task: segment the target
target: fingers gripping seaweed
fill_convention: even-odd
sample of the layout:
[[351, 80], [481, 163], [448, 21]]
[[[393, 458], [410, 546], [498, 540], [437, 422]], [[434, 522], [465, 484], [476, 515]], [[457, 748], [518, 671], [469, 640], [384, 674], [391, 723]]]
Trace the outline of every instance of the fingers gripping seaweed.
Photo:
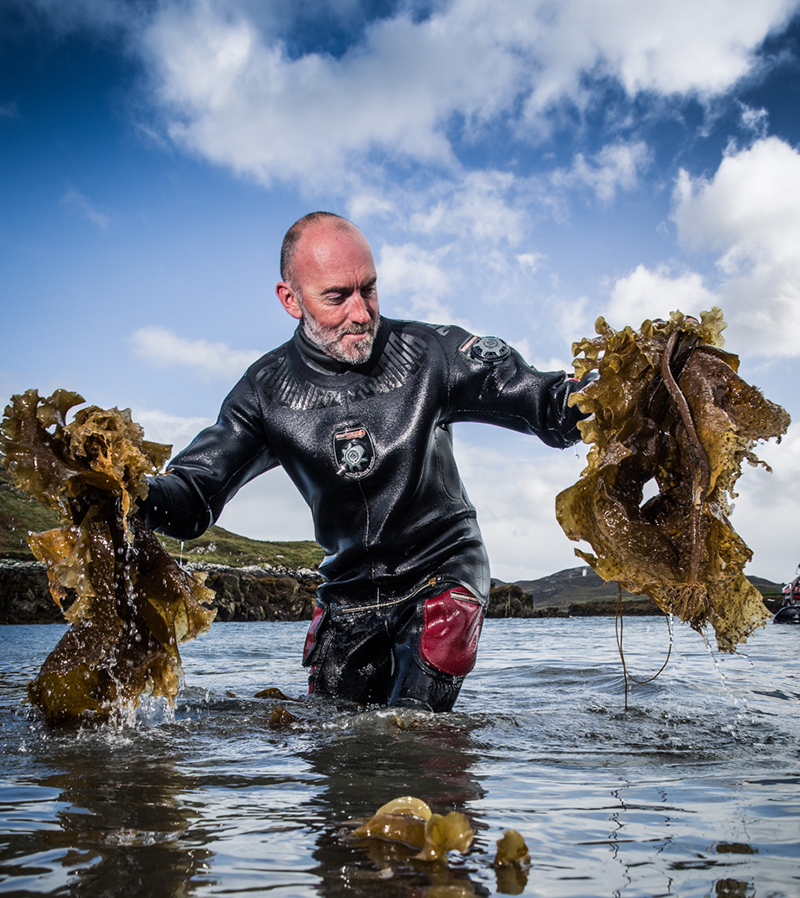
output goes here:
[[45, 400], [34, 390], [13, 397], [0, 427], [0, 451], [15, 485], [59, 513], [63, 527], [28, 536], [34, 555], [46, 564], [51, 593], [59, 608], [70, 591], [77, 597], [65, 615], [72, 626], [46, 659], [37, 677], [29, 684], [29, 696], [51, 724], [108, 718], [137, 706], [141, 695], [148, 692], [173, 699], [177, 692], [181, 670], [178, 644], [208, 630], [216, 612], [200, 606], [214, 595], [199, 578], [186, 572], [166, 553], [152, 532], [132, 515], [137, 501], [147, 496], [147, 475], [156, 473], [169, 457], [171, 447], [146, 441], [127, 410], [104, 410], [93, 406], [80, 409], [68, 425], [69, 410], [85, 401], [78, 394], [59, 390]]
[[699, 631], [712, 624], [720, 650], [732, 651], [770, 616], [759, 594], [742, 573], [752, 554], [728, 520], [742, 463], [762, 464], [752, 452], [756, 442], [784, 435], [790, 422], [788, 413], [738, 376], [738, 357], [722, 350], [725, 322], [716, 307], [696, 320], [674, 311], [669, 321], [645, 321], [637, 332], [630, 327], [615, 332], [601, 317], [596, 324], [597, 337], [573, 344], [577, 377], [596, 369], [600, 377], [570, 399], [590, 417], [579, 424], [584, 442], [591, 445], [586, 466], [579, 481], [556, 497], [556, 516], [569, 539], [589, 542], [595, 554], [574, 550], [606, 581], [614, 580], [631, 593], [648, 595], [664, 612], [673, 613]]

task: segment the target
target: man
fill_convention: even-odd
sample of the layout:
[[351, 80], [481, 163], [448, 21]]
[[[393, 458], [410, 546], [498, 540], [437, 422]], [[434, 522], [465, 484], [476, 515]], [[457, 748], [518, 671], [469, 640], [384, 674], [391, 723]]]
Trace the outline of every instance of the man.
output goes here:
[[218, 420], [172, 461], [166, 475], [154, 479], [141, 515], [150, 526], [181, 539], [195, 538], [216, 520], [228, 500], [251, 478], [282, 464], [312, 510], [317, 540], [325, 551], [318, 599], [304, 650], [311, 691], [362, 703], [450, 711], [473, 663], [490, 586], [488, 561], [472, 506], [461, 483], [452, 451], [451, 425], [458, 421], [480, 421], [536, 435], [550, 445], [563, 448], [579, 439], [576, 423], [581, 414], [568, 406], [568, 396], [581, 386], [563, 373], [538, 373], [501, 339], [475, 337], [460, 328], [390, 320], [379, 316], [376, 270], [368, 243], [356, 226], [338, 216], [323, 212], [308, 214], [289, 229], [283, 243], [277, 295], [285, 310], [300, 323], [292, 339], [254, 363], [223, 403]]

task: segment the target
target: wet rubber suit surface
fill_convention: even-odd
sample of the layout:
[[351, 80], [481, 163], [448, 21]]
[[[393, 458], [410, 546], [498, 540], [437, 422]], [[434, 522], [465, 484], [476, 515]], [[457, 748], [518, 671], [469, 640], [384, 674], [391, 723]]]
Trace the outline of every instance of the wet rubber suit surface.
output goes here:
[[218, 420], [171, 461], [166, 475], [155, 478], [140, 514], [150, 526], [179, 539], [192, 539], [208, 529], [242, 484], [281, 464], [311, 508], [317, 540], [325, 551], [317, 606], [307, 639], [304, 661], [309, 667], [311, 689], [364, 703], [407, 704], [448, 711], [474, 661], [483, 613], [490, 588], [488, 561], [473, 508], [460, 480], [452, 450], [451, 424], [461, 421], [484, 422], [539, 436], [548, 445], [562, 448], [577, 441], [580, 412], [567, 406], [568, 395], [580, 385], [562, 373], [541, 373], [528, 366], [517, 352], [496, 338], [478, 338], [457, 327], [445, 327], [381, 318], [370, 361], [357, 366], [340, 363], [318, 350], [298, 328], [292, 340], [254, 362], [223, 403]]

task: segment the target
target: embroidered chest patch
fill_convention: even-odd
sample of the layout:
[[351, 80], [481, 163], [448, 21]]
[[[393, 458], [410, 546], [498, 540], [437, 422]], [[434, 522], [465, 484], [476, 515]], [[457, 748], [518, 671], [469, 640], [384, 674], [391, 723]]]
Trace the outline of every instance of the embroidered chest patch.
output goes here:
[[366, 475], [372, 470], [375, 460], [375, 448], [369, 433], [365, 428], [357, 427], [357, 428], [334, 434], [334, 450], [337, 466], [337, 472], [348, 479], [358, 479]]

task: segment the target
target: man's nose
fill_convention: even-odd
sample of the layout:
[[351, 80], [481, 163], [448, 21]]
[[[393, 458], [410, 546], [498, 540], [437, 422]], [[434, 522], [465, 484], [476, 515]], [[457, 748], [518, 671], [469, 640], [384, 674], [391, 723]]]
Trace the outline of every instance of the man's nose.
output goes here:
[[358, 292], [354, 292], [349, 299], [348, 314], [349, 320], [355, 323], [362, 324], [367, 324], [371, 319], [370, 309], [366, 300]]

